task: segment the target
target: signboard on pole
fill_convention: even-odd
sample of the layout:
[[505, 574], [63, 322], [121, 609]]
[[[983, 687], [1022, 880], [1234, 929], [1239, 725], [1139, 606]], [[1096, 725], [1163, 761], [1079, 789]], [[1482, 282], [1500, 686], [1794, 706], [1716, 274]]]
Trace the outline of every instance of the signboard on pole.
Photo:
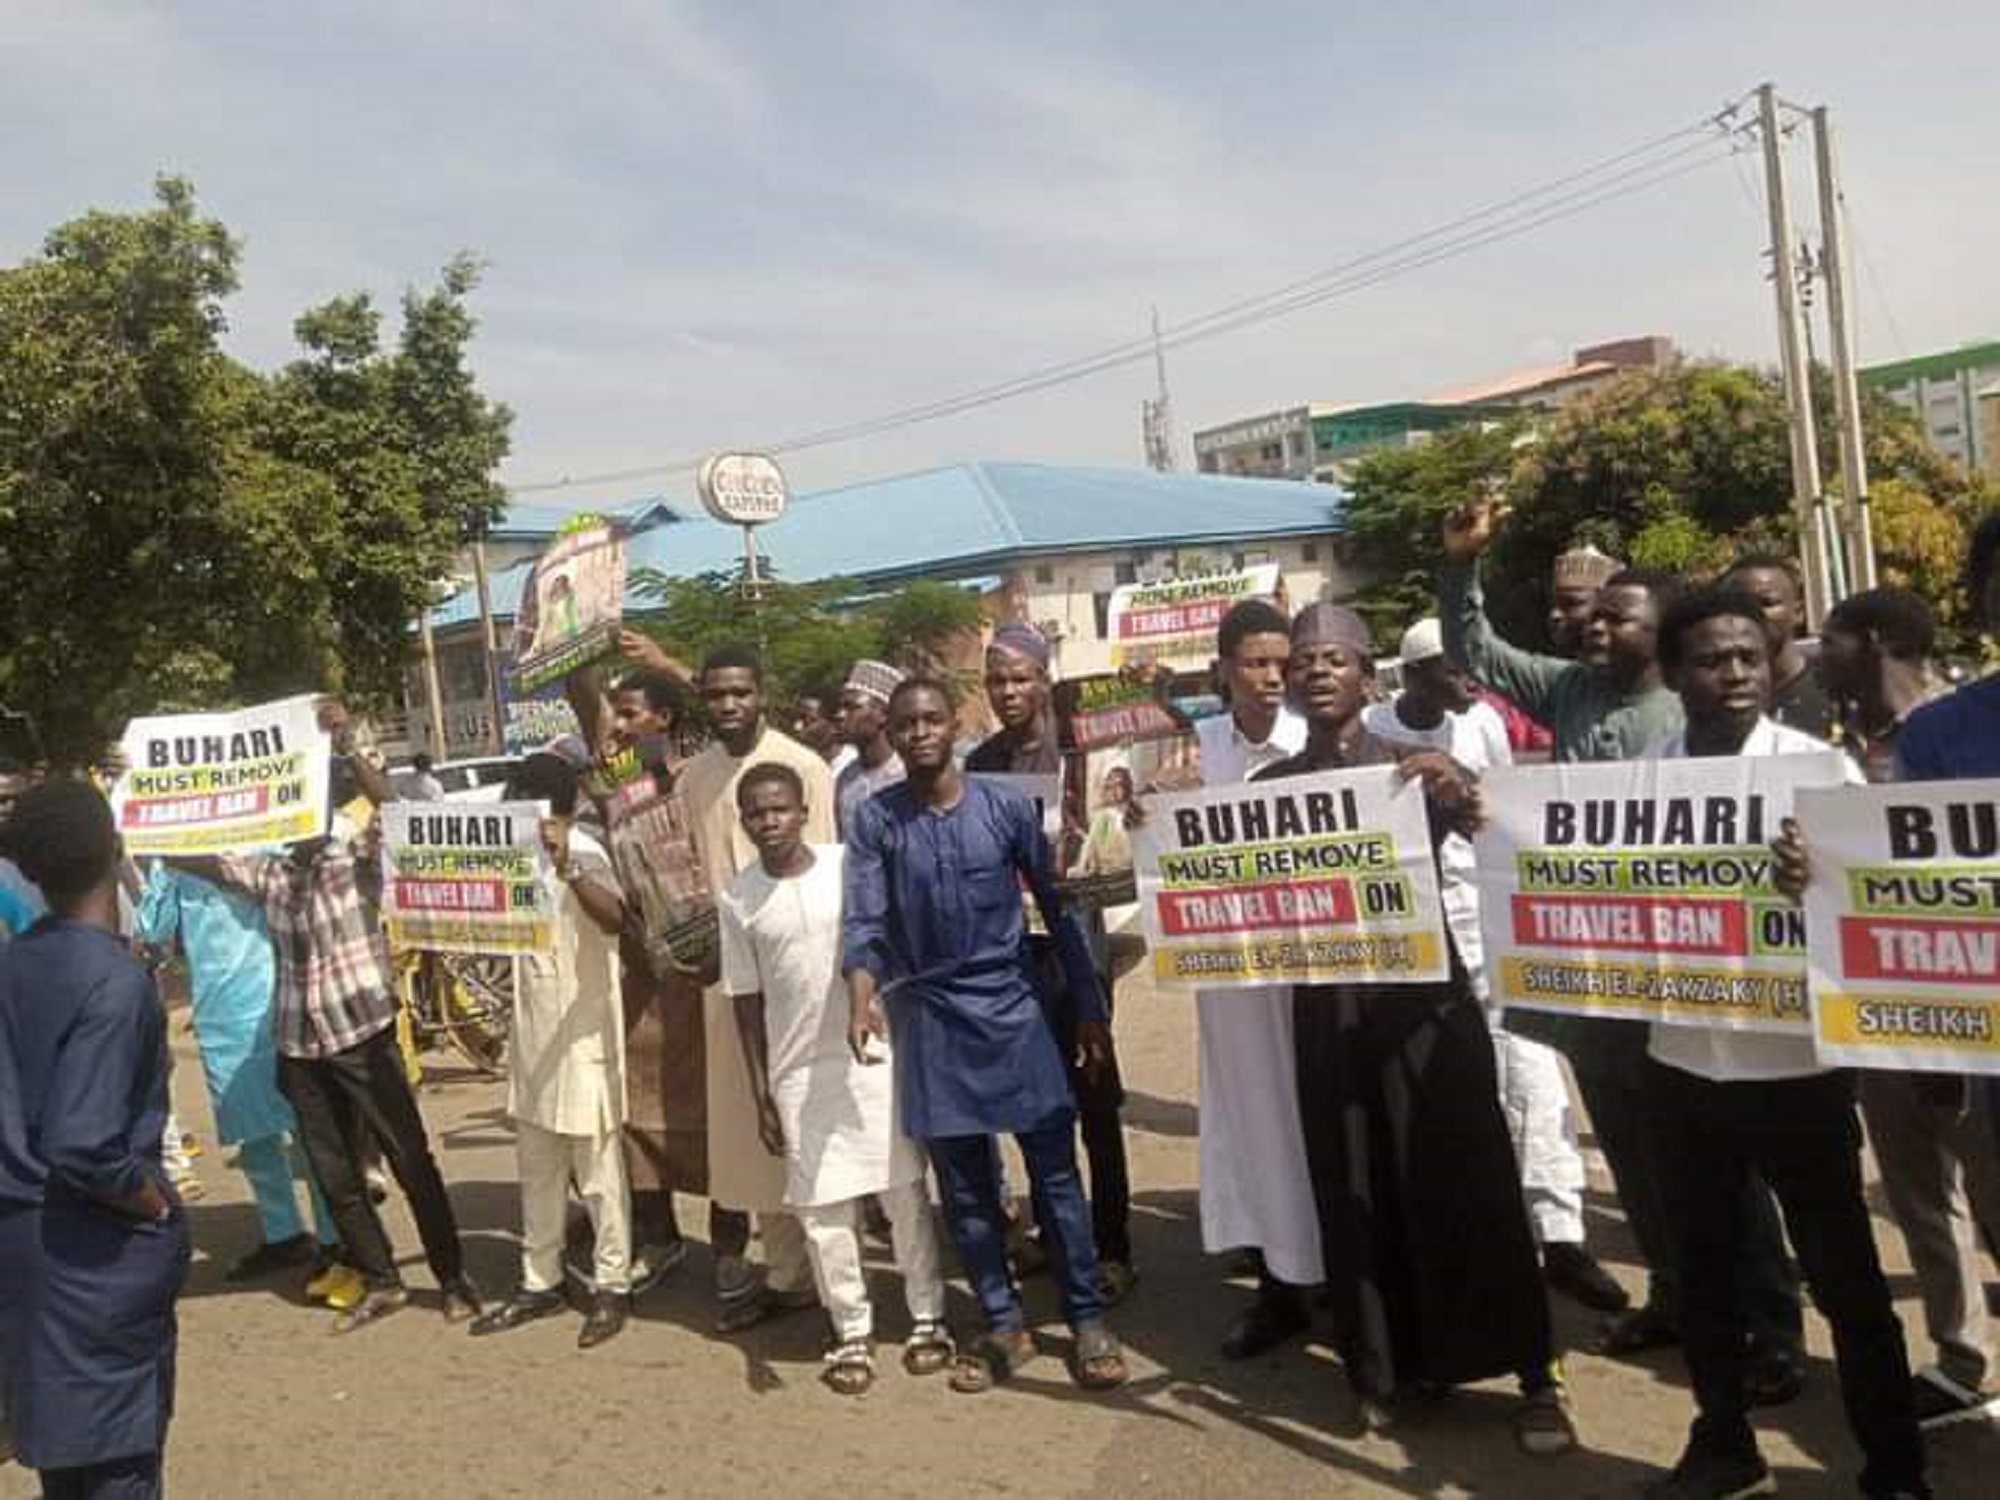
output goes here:
[[127, 767], [112, 793], [113, 810], [128, 853], [135, 855], [204, 855], [263, 848], [320, 836], [327, 829], [330, 745], [318, 722], [315, 696], [302, 695], [235, 712], [145, 717], [131, 720], [120, 743]]
[[2000, 780], [1902, 784], [1800, 793], [1797, 814], [1806, 831], [1811, 870], [1805, 901], [1816, 1045], [1822, 1060], [1837, 1065], [1986, 1074], [2000, 1073]]
[[1144, 822], [1132, 834], [1139, 897], [1157, 982], [1173, 987], [1215, 989], [1287, 983], [1416, 982], [1446, 978], [1449, 961], [1422, 785], [1401, 781], [1392, 765], [1261, 781], [1151, 798]]
[[1207, 573], [1153, 583], [1135, 583], [1121, 586], [1112, 593], [1108, 613], [1108, 630], [1114, 667], [1135, 664], [1205, 665], [1213, 658], [1216, 630], [1228, 609], [1245, 598], [1274, 596], [1280, 580], [1280, 567], [1273, 562], [1233, 571]]
[[525, 695], [586, 665], [612, 649], [622, 624], [626, 575], [625, 541], [611, 526], [594, 526], [561, 537], [536, 561], [519, 607], [512, 653], [515, 664], [513, 690]]
[[551, 951], [553, 944], [554, 897], [539, 826], [547, 810], [539, 803], [460, 804], [445, 802], [390, 802], [381, 808], [384, 872], [383, 915], [390, 942], [398, 947], [444, 952], [505, 955]]
[[722, 452], [705, 458], [697, 474], [697, 488], [705, 508], [712, 517], [726, 524], [751, 527], [778, 521], [788, 506], [789, 492], [782, 472], [774, 459], [760, 453]]
[[1771, 843], [1800, 788], [1842, 786], [1848, 777], [1845, 756], [1829, 752], [1734, 758], [1670, 759], [1494, 769], [1481, 779], [1488, 821], [1475, 840], [1486, 965], [1494, 1000], [1503, 1007], [1800, 1035], [1808, 1032], [1805, 925], [1802, 912], [1776, 890]]

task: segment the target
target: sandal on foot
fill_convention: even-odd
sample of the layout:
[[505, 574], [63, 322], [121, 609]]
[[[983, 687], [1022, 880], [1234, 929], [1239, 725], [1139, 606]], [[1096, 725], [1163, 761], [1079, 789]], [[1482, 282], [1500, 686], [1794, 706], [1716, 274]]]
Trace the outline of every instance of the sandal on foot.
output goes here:
[[334, 1320], [332, 1331], [336, 1336], [350, 1334], [400, 1310], [408, 1304], [408, 1294], [406, 1288], [399, 1286], [372, 1289], [352, 1308], [342, 1313]]
[[903, 1368], [909, 1375], [921, 1377], [938, 1373], [951, 1363], [955, 1350], [955, 1344], [945, 1324], [934, 1320], [916, 1324], [905, 1344], [901, 1358]]
[[1129, 1378], [1129, 1372], [1116, 1339], [1102, 1323], [1093, 1322], [1077, 1328], [1072, 1360], [1072, 1373], [1076, 1384], [1083, 1389], [1093, 1391], [1108, 1391], [1124, 1385]]
[[1017, 1335], [989, 1334], [982, 1338], [969, 1350], [958, 1353], [953, 1359], [948, 1383], [952, 1391], [963, 1394], [982, 1394], [1009, 1379], [1034, 1354], [1032, 1340], [1024, 1333]]
[[865, 1394], [874, 1383], [873, 1345], [866, 1339], [846, 1340], [827, 1353], [821, 1379], [832, 1390], [841, 1395], [858, 1396]]

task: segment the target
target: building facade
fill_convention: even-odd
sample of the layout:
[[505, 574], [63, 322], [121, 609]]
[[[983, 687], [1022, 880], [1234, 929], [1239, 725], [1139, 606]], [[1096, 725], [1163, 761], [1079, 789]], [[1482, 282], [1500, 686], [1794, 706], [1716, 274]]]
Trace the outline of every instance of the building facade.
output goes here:
[[[988, 621], [1026, 620], [1049, 635], [1059, 675], [1072, 676], [1110, 669], [1109, 604], [1117, 587], [1275, 562], [1292, 607], [1352, 592], [1333, 554], [1345, 496], [1338, 486], [1012, 463], [971, 463], [798, 496], [781, 520], [758, 530], [758, 549], [778, 576], [790, 581], [850, 580], [860, 593], [877, 593], [920, 578], [954, 582], [980, 595]], [[467, 589], [431, 613], [445, 754], [451, 758], [488, 754], [494, 738], [475, 601]], [[675, 509], [633, 515], [627, 556], [632, 569], [683, 577], [732, 569], [743, 556], [739, 529]], [[432, 721], [418, 633], [413, 629], [406, 716], [399, 736], [383, 725], [384, 749], [399, 755], [424, 745]], [[506, 641], [533, 555], [525, 552], [513, 568], [494, 572], [491, 591], [501, 642]], [[565, 516], [512, 520], [514, 532], [542, 523], [547, 545]], [[634, 597], [627, 608], [642, 618], [647, 601]]]
[[1569, 361], [1516, 371], [1500, 378], [1441, 392], [1422, 400], [1366, 404], [1297, 406], [1197, 431], [1193, 439], [1198, 470], [1208, 474], [1345, 483], [1355, 462], [1373, 451], [1419, 446], [1444, 430], [1517, 418], [1521, 413], [1555, 411], [1632, 370], [1664, 368], [1678, 358], [1671, 339], [1649, 335], [1580, 348]]
[[1890, 397], [1918, 417], [1931, 447], [1972, 470], [2000, 474], [2000, 342], [1988, 342], [1941, 353], [1861, 369], [1859, 382]]

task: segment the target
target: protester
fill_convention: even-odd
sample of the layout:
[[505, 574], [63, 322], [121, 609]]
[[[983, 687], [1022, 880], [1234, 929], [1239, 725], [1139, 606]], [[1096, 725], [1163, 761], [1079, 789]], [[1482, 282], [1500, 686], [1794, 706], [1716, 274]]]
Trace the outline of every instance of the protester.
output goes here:
[[[280, 1088], [292, 1106], [310, 1169], [328, 1202], [345, 1253], [366, 1284], [366, 1296], [334, 1321], [337, 1334], [359, 1330], [404, 1307], [409, 1297], [363, 1175], [364, 1140], [378, 1144], [413, 1212], [448, 1323], [468, 1320], [480, 1313], [480, 1295], [465, 1270], [457, 1222], [396, 1039], [397, 996], [378, 919], [382, 874], [375, 831], [357, 835], [336, 826], [332, 834], [292, 844], [285, 854], [174, 860], [185, 871], [250, 894], [262, 903], [276, 955], [275, 1022]], [[328, 700], [320, 708], [320, 722], [333, 741], [332, 806], [343, 806], [356, 790], [372, 804], [390, 799], [385, 773], [356, 750], [353, 727], [343, 706]]]
[[[0, 944], [25, 931], [46, 912], [46, 905], [40, 893], [12, 860], [0, 854]], [[4, 827], [18, 800], [35, 783], [27, 768], [13, 758], [0, 756], [0, 829]]]
[[[710, 1193], [717, 1203], [757, 1213], [765, 1260], [763, 1284], [742, 1255], [718, 1256], [716, 1275], [725, 1332], [748, 1326], [771, 1313], [812, 1306], [814, 1293], [802, 1226], [783, 1207], [783, 1165], [764, 1149], [745, 1056], [731, 998], [719, 982], [704, 992]], [[766, 762], [788, 765], [802, 778], [808, 810], [805, 837], [815, 845], [835, 843], [831, 774], [825, 759], [766, 723], [762, 669], [757, 656], [746, 648], [726, 645], [708, 653], [698, 684], [715, 739], [682, 771], [682, 785], [708, 890], [718, 899], [759, 856], [743, 827], [736, 798], [739, 778], [749, 767]]]
[[[1898, 779], [1917, 781], [2000, 777], [2000, 674], [1988, 674], [1912, 712], [1899, 739], [1896, 755]], [[1964, 577], [1968, 618], [1981, 624], [1989, 639], [2000, 634], [2000, 510], [1989, 511], [1975, 528], [1969, 542]], [[1969, 1081], [1975, 1111], [1983, 1104], [1995, 1136], [2000, 1136], [2000, 1087], [1988, 1076]]]
[[[1108, 941], [1100, 912], [1073, 917], [1084, 932], [1106, 1009], [1106, 1058], [1093, 1069], [1082, 1068], [1076, 1027], [1083, 1009], [1070, 991], [1059, 945], [1052, 934], [1030, 927], [1028, 941], [1037, 984], [1051, 1003], [1061, 1052], [1071, 1062], [1070, 1079], [1088, 1169], [1093, 1238], [1106, 1299], [1113, 1305], [1128, 1295], [1136, 1280], [1130, 1231], [1130, 1181], [1122, 1117], [1124, 1090], [1109, 1030], [1114, 1007]], [[966, 756], [965, 769], [972, 773], [1061, 777], [1064, 763], [1050, 701], [1048, 643], [1038, 630], [1022, 622], [1008, 622], [997, 628], [985, 656], [984, 687], [999, 728]]]
[[[1516, 1418], [1516, 1438], [1527, 1453], [1549, 1456], [1576, 1447], [1577, 1435], [1554, 1349], [1550, 1317], [1499, 1095], [1488, 1030], [1460, 963], [1445, 982], [1422, 985], [1315, 984], [1293, 987], [1295, 1087], [1325, 1261], [1326, 1296], [1335, 1322], [1334, 1345], [1370, 1422], [1385, 1422], [1397, 1400], [1430, 1385], [1456, 1385], [1504, 1374], [1518, 1376], [1524, 1400]], [[1396, 760], [1396, 751], [1367, 734], [1361, 717], [1374, 664], [1366, 625], [1345, 607], [1318, 603], [1303, 609], [1290, 628], [1289, 682], [1309, 726], [1305, 749], [1254, 774], [1255, 783]], [[1404, 774], [1423, 777], [1435, 824], [1468, 830], [1473, 816], [1472, 781], [1445, 753], [1416, 751], [1403, 759]]]
[[879, 661], [861, 660], [850, 669], [840, 700], [840, 734], [856, 756], [835, 774], [836, 825], [843, 838], [860, 803], [904, 777], [903, 766], [888, 738], [886, 719], [887, 701], [904, 674], [897, 669]]
[[1773, 643], [1771, 717], [1775, 722], [1827, 741], [1837, 722], [1835, 707], [1812, 660], [1800, 645], [1806, 622], [1804, 590], [1796, 566], [1790, 559], [1770, 554], [1756, 554], [1734, 561], [1718, 582], [1743, 591], [1759, 601]]
[[331, 1213], [309, 1172], [304, 1173], [318, 1239], [308, 1233], [300, 1216], [294, 1182], [304, 1165], [295, 1115], [279, 1090], [274, 1010], [275, 962], [262, 905], [248, 896], [156, 862], [148, 874], [135, 912], [134, 934], [139, 942], [162, 953], [178, 941], [186, 956], [190, 982], [192, 1021], [219, 1143], [238, 1146], [237, 1164], [249, 1183], [262, 1234], [261, 1243], [226, 1270], [226, 1281], [251, 1281], [294, 1267], [316, 1264], [322, 1271], [336, 1259], [339, 1245]]
[[407, 772], [397, 781], [396, 788], [398, 795], [406, 800], [419, 801], [431, 801], [442, 800], [446, 794], [443, 784], [435, 774], [433, 758], [427, 753], [421, 751], [413, 755]]
[[764, 1147], [785, 1162], [785, 1205], [800, 1216], [818, 1293], [832, 1320], [833, 1343], [826, 1357], [825, 1382], [840, 1394], [860, 1395], [873, 1385], [873, 1313], [864, 1274], [857, 1218], [863, 1199], [872, 1194], [886, 1215], [912, 1325], [901, 1360], [909, 1374], [935, 1374], [948, 1364], [954, 1349], [944, 1321], [945, 1294], [922, 1154], [896, 1123], [893, 1068], [869, 1067], [853, 1056], [847, 1042], [849, 1011], [840, 962], [844, 851], [838, 845], [813, 847], [802, 839], [808, 810], [802, 781], [789, 766], [760, 762], [738, 779], [737, 792], [743, 825], [759, 852], [759, 862], [740, 874], [720, 903], [723, 980], [736, 1005]]
[[[626, 1098], [623, 1143], [631, 1206], [631, 1289], [636, 1297], [682, 1266], [689, 1251], [675, 1212], [674, 1193], [709, 1194], [708, 1118], [703, 987], [700, 976], [677, 966], [656, 964], [641, 915], [652, 904], [696, 914], [711, 904], [673, 751], [689, 701], [671, 659], [647, 638], [627, 631], [632, 643], [625, 656], [641, 663], [621, 675], [607, 696], [594, 669], [573, 674], [564, 685], [589, 750], [591, 794], [599, 803], [627, 912], [619, 958]], [[640, 860], [616, 858], [621, 842], [610, 833], [621, 817], [628, 777], [651, 778], [644, 792], [665, 802], [665, 831]], [[708, 1238], [717, 1262], [745, 1268], [750, 1218], [710, 1200]]]
[[625, 1104], [618, 940], [626, 924], [625, 906], [607, 853], [574, 823], [579, 791], [576, 769], [552, 753], [529, 755], [509, 776], [507, 800], [547, 804], [540, 834], [551, 865], [542, 878], [553, 910], [551, 951], [514, 958], [513, 1019], [509, 1050], [508, 1116], [514, 1121], [522, 1208], [521, 1281], [516, 1293], [472, 1322], [474, 1336], [506, 1331], [561, 1311], [565, 1305], [563, 1259], [567, 1205], [571, 1184], [589, 1213], [594, 1232], [591, 1302], [577, 1344], [587, 1350], [617, 1336], [627, 1321], [630, 1287], [630, 1202], [622, 1145]]
[[[1508, 1032], [1491, 1006], [1484, 964], [1476, 865], [1470, 839], [1452, 831], [1439, 844], [1442, 902], [1454, 948], [1489, 1023], [1504, 1112], [1519, 1165], [1521, 1184], [1549, 1283], [1599, 1312], [1616, 1312], [1627, 1306], [1627, 1294], [1585, 1248], [1584, 1192], [1587, 1176], [1559, 1054], [1545, 1044]], [[1362, 712], [1362, 728], [1379, 743], [1396, 748], [1438, 751], [1476, 778], [1492, 768], [1513, 763], [1501, 716], [1474, 697], [1467, 675], [1445, 656], [1440, 622], [1428, 618], [1406, 630], [1398, 648], [1404, 688], [1391, 702], [1371, 704]]]
[[1128, 1378], [1123, 1357], [1103, 1318], [1105, 1304], [1074, 1147], [1074, 1104], [1057, 1035], [1025, 959], [1021, 884], [1024, 880], [1061, 955], [1085, 1067], [1100, 1068], [1109, 1060], [1108, 1013], [1081, 929], [1063, 909], [1036, 807], [1014, 791], [960, 772], [953, 762], [954, 706], [940, 683], [912, 677], [899, 685], [889, 705], [890, 731], [909, 778], [863, 805], [848, 843], [843, 961], [851, 991], [850, 1043], [864, 1062], [893, 1026], [897, 1088], [905, 1132], [926, 1145], [937, 1173], [948, 1223], [988, 1324], [988, 1335], [954, 1363], [952, 1388], [973, 1394], [1009, 1377], [1035, 1349], [1007, 1263], [995, 1135], [1013, 1133], [1024, 1157], [1040, 1227], [1073, 1335], [1072, 1375], [1086, 1389], [1110, 1389]]
[[[13, 860], [0, 853], [0, 944], [28, 930], [48, 909], [40, 892]], [[4, 828], [21, 795], [34, 783], [17, 762], [0, 758], [0, 831]]]
[[[1706, 1500], [1771, 1492], [1774, 1487], [1748, 1419], [1754, 1332], [1745, 1316], [1739, 1274], [1746, 1217], [1710, 1208], [1738, 1200], [1755, 1174], [1774, 1190], [1818, 1308], [1831, 1325], [1847, 1421], [1865, 1454], [1861, 1490], [1874, 1497], [1927, 1496], [1906, 1348], [1876, 1248], [1862, 1181], [1861, 1136], [1850, 1076], [1817, 1063], [1811, 1037], [1655, 1022], [1649, 1037], [1662, 1181], [1680, 1201], [1678, 1250], [1684, 1349], [1697, 1411], [1685, 1452], [1671, 1474], [1648, 1489], [1654, 1500]], [[1769, 718], [1774, 653], [1761, 600], [1738, 589], [1717, 587], [1687, 595], [1668, 611], [1658, 628], [1662, 666], [1683, 702], [1686, 725], [1652, 747], [1659, 758], [1811, 754], [1827, 745]]]
[[39, 1472], [43, 1495], [53, 1500], [147, 1499], [162, 1494], [162, 1455], [175, 1398], [176, 1300], [190, 1257], [188, 1229], [161, 1162], [169, 1063], [164, 1013], [149, 977], [118, 934], [118, 834], [104, 797], [84, 781], [49, 781], [21, 795], [4, 830], [5, 849], [52, 907], [25, 935], [0, 947], [0, 1398], [19, 1460]]
[[1555, 655], [1575, 660], [1583, 654], [1585, 639], [1595, 611], [1598, 595], [1609, 580], [1624, 570], [1624, 564], [1588, 543], [1565, 550], [1553, 562], [1551, 580], [1551, 605], [1547, 623], [1550, 643]]
[[[1499, 688], [1553, 728], [1557, 762], [1615, 760], [1633, 757], [1681, 725], [1680, 702], [1662, 680], [1657, 643], [1658, 622], [1679, 588], [1667, 576], [1629, 569], [1610, 575], [1597, 595], [1576, 663], [1524, 651], [1501, 638], [1486, 620], [1477, 563], [1505, 517], [1504, 508], [1483, 497], [1445, 518], [1439, 596], [1446, 654], [1478, 679]], [[1645, 1031], [1627, 1020], [1599, 1017], [1513, 1015], [1506, 1020], [1509, 1030], [1553, 1045], [1566, 1056], [1649, 1273], [1644, 1304], [1618, 1315], [1606, 1326], [1600, 1348], [1621, 1357], [1672, 1344], [1680, 1338], [1674, 1226], [1655, 1160], [1658, 1125], [1648, 1101]], [[1769, 1195], [1753, 1178], [1745, 1184], [1742, 1283], [1759, 1347], [1755, 1381], [1760, 1405], [1795, 1398], [1801, 1385], [1799, 1294]]]
[[[1225, 1334], [1221, 1350], [1230, 1358], [1251, 1357], [1305, 1330], [1311, 1323], [1304, 1290], [1323, 1279], [1322, 1255], [1297, 1101], [1291, 996], [1287, 986], [1198, 991], [1200, 1205], [1204, 1247], [1212, 1253], [1246, 1249], [1256, 1252], [1257, 1297]], [[1304, 748], [1306, 723], [1287, 704], [1288, 618], [1268, 600], [1248, 599], [1233, 606], [1218, 626], [1217, 659], [1228, 712], [1197, 723], [1203, 787], [1230, 786]]]
[[[1859, 1098], [1885, 1191], [1916, 1275], [1937, 1364], [1917, 1372], [1914, 1398], [1921, 1427], [1931, 1429], [2000, 1412], [2000, 1388], [1991, 1383], [1995, 1353], [1984, 1288], [1981, 1242], [2000, 1247], [2000, 1157], [1983, 1112], [1972, 1108], [1970, 1081], [1957, 1075], [1869, 1068], [1859, 1073]], [[1900, 730], [1914, 711], [1946, 691], [1931, 662], [1936, 627], [1929, 606], [1908, 590], [1888, 586], [1859, 593], [1835, 605], [1822, 623], [1819, 671], [1829, 692], [1844, 708], [1841, 739], [1871, 783], [1893, 781]]]
[[791, 724], [791, 736], [827, 761], [835, 778], [854, 759], [854, 747], [844, 739], [842, 702], [845, 688], [838, 684], [809, 686], [795, 698]]

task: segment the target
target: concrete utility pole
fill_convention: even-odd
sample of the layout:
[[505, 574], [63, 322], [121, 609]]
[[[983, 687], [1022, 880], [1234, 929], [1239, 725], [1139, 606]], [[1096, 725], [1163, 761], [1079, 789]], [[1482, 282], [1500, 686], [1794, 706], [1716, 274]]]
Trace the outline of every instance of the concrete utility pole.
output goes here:
[[1842, 497], [1842, 527], [1849, 584], [1856, 589], [1872, 588], [1877, 580], [1862, 424], [1854, 355], [1853, 304], [1850, 298], [1843, 215], [1844, 204], [1838, 183], [1828, 109], [1822, 105], [1812, 111], [1822, 234], [1821, 267], [1827, 283], [1827, 311], [1830, 327], [1829, 343], [1837, 414]]
[[419, 612], [420, 641], [428, 706], [427, 747], [434, 762], [441, 762], [447, 758], [443, 700], [434, 632], [430, 620], [431, 604], [426, 600]]
[[1819, 477], [1817, 450], [1807, 365], [1804, 354], [1797, 282], [1792, 272], [1792, 234], [1785, 188], [1776, 89], [1768, 82], [1757, 90], [1771, 236], [1772, 279], [1777, 298], [1781, 361], [1790, 416], [1790, 444], [1794, 514], [1799, 540], [1809, 628], [1816, 628], [1833, 598], [1827, 518]]

